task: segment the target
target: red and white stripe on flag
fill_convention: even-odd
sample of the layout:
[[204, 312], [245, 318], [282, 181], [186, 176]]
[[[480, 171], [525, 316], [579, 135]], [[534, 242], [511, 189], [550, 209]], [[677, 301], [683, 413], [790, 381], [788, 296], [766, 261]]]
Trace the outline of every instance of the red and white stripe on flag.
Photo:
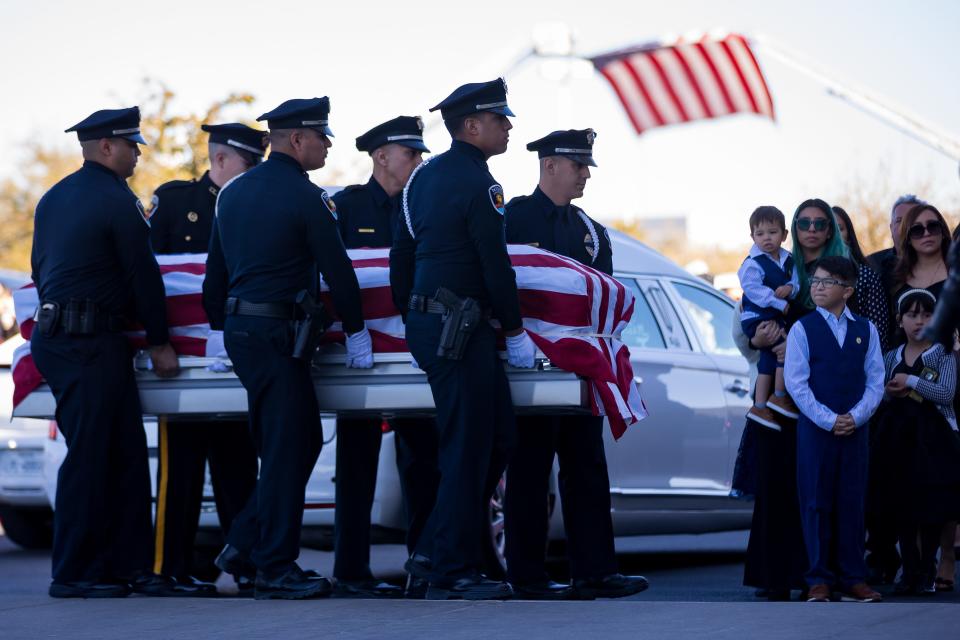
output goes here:
[[[576, 261], [525, 245], [512, 245], [508, 247], [516, 275], [524, 325], [539, 348], [555, 366], [574, 372], [590, 381], [592, 409], [596, 415], [607, 415], [613, 435], [620, 437], [628, 426], [647, 416], [630, 364], [628, 348], [618, 338], [633, 314], [634, 294], [614, 279]], [[179, 355], [217, 356], [222, 340], [206, 339], [212, 334], [202, 307], [202, 285], [205, 272], [205, 253], [157, 256], [165, 287], [171, 343]], [[407, 352], [403, 322], [393, 303], [389, 281], [389, 249], [361, 249], [349, 251], [360, 286], [365, 323], [371, 333], [374, 352]], [[38, 303], [36, 288], [31, 284], [14, 292], [16, 316], [23, 319], [20, 332], [28, 341], [13, 354], [14, 407], [43, 381], [28, 351], [34, 324], [32, 317]], [[134, 347], [146, 347], [143, 327], [131, 326], [126, 333]], [[341, 322], [336, 321], [324, 336], [324, 342], [343, 342]], [[334, 317], [338, 317], [325, 282], [320, 295]]]
[[682, 40], [666, 45], [651, 45], [600, 55], [591, 59], [595, 67], [611, 84], [638, 134], [652, 128], [739, 113], [755, 113], [775, 120], [773, 102], [765, 78], [746, 38], [735, 33], [722, 36], [706, 36], [694, 41]]

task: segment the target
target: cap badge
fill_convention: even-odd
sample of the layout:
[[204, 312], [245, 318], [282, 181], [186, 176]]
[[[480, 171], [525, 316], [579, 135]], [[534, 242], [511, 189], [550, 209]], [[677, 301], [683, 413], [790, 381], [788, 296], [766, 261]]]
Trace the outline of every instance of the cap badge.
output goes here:
[[417, 128], [418, 128], [420, 132], [424, 131], [424, 124], [422, 119], [420, 116], [416, 116], [415, 119]]
[[196, 212], [192, 211], [190, 211], [187, 215], [187, 219], [192, 223], [198, 222], [199, 216]]
[[596, 133], [591, 129], [587, 129], [586, 136], [587, 141], [589, 145], [593, 145], [596, 138]]

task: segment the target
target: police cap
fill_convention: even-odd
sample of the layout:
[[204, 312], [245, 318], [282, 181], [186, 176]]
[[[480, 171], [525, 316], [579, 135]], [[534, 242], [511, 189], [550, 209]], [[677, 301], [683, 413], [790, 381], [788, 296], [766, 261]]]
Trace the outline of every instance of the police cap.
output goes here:
[[597, 166], [592, 155], [592, 149], [596, 135], [594, 130], [589, 128], [582, 130], [567, 130], [555, 131], [526, 145], [527, 150], [538, 152], [539, 158], [561, 155], [583, 164], [595, 167]]
[[266, 151], [267, 143], [266, 132], [248, 126], [241, 123], [225, 123], [227, 124], [212, 125], [204, 124], [200, 126], [202, 130], [209, 133], [209, 142], [230, 146], [253, 155], [256, 162], [261, 161]]
[[430, 109], [431, 113], [439, 109], [444, 120], [469, 115], [475, 113], [487, 111], [507, 116], [515, 116], [507, 104], [507, 86], [502, 77], [488, 82], [466, 84], [459, 87], [440, 103]]
[[269, 129], [273, 130], [282, 129], [310, 128], [331, 137], [334, 135], [328, 125], [330, 106], [329, 98], [325, 96], [321, 98], [297, 99], [287, 100], [271, 111], [263, 114], [256, 121], [267, 121]]
[[425, 145], [423, 139], [423, 132], [424, 126], [421, 117], [400, 116], [375, 127], [360, 136], [356, 140], [356, 147], [359, 151], [370, 153], [383, 145], [392, 143], [429, 153], [429, 149]]
[[69, 128], [64, 132], [76, 132], [80, 142], [105, 138], [123, 138], [141, 144], [147, 144], [140, 132], [140, 112], [138, 106], [128, 108], [118, 109], [108, 109], [96, 111], [85, 119]]

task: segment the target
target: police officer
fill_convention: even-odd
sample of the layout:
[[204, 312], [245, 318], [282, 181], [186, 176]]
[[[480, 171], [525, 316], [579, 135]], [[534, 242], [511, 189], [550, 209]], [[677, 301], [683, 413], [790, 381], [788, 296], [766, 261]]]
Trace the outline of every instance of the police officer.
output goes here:
[[56, 397], [56, 420], [69, 448], [60, 470], [54, 517], [53, 580], [48, 593], [53, 597], [123, 597], [134, 591], [150, 595], [183, 595], [171, 582], [150, 574], [151, 556], [150, 486], [146, 442], [130, 346], [122, 331], [134, 319], [143, 325], [155, 373], [163, 378], [178, 374], [178, 359], [169, 342], [163, 281], [149, 245], [149, 231], [143, 206], [125, 182], [133, 175], [140, 152], [139, 108], [100, 110], [67, 130], [78, 134], [84, 160], [83, 167], [54, 185], [37, 205], [31, 263], [40, 304], [31, 338], [32, 357]]
[[294, 348], [310, 320], [320, 322], [308, 305], [295, 303], [318, 290], [318, 269], [328, 284], [346, 335], [347, 367], [371, 367], [373, 362], [371, 338], [363, 322], [357, 278], [337, 231], [335, 206], [326, 192], [311, 182], [306, 172], [324, 166], [332, 133], [328, 125], [329, 101], [327, 97], [289, 100], [257, 119], [268, 122], [272, 152], [267, 161], [232, 180], [219, 194], [204, 283], [204, 305], [213, 328], [223, 328], [225, 345], [236, 372], [247, 391], [251, 432], [260, 458], [260, 474], [254, 495], [232, 524], [227, 546], [217, 559], [217, 566], [231, 574], [248, 575], [255, 566], [255, 598], [302, 599], [330, 594], [329, 580], [297, 567], [306, 483], [321, 449], [323, 435], [310, 367], [315, 344], [295, 354]]
[[[437, 411], [440, 481], [436, 504], [407, 568], [410, 573], [429, 579], [428, 598], [500, 599], [512, 596], [509, 584], [490, 580], [480, 573], [486, 506], [513, 447], [515, 428], [509, 385], [498, 354], [496, 334], [486, 317], [496, 317], [505, 335], [510, 365], [532, 368], [536, 349], [522, 326], [515, 278], [504, 240], [504, 192], [488, 170], [487, 159], [506, 151], [512, 113], [507, 104], [505, 83], [501, 80], [463, 85], [430, 111], [440, 110], [453, 142], [450, 150], [421, 164], [408, 183], [404, 195], [404, 217], [391, 252], [391, 286], [400, 303], [407, 305], [406, 338], [412, 354], [427, 374]], [[457, 318], [477, 306], [482, 315], [462, 324]], [[445, 334], [455, 341], [441, 343], [444, 322], [458, 322]]]
[[[624, 576], [617, 572], [611, 516], [610, 488], [602, 435], [603, 418], [590, 416], [530, 416], [517, 419], [517, 449], [508, 471], [505, 500], [506, 554], [509, 578], [519, 597], [530, 599], [592, 599], [596, 597], [622, 597], [645, 590], [649, 584], [642, 576]], [[533, 194], [512, 199], [506, 208], [506, 242], [533, 245], [574, 259], [612, 276], [612, 247], [606, 229], [570, 202], [582, 196], [592, 167], [597, 166], [591, 153], [596, 135], [592, 129], [556, 131], [527, 145], [528, 150], [537, 152], [540, 159], [540, 181]], [[548, 520], [546, 507], [549, 479], [555, 456], [559, 458], [559, 486], [570, 566], [571, 585], [550, 581], [544, 566]]]
[[[334, 594], [343, 597], [395, 597], [403, 595], [403, 589], [374, 579], [369, 564], [371, 513], [375, 492], [379, 454], [382, 437], [381, 417], [354, 419], [339, 418], [337, 423]], [[398, 219], [400, 194], [412, 171], [422, 160], [422, 152], [429, 152], [423, 141], [423, 124], [419, 117], [400, 116], [375, 127], [356, 139], [357, 150], [370, 154], [373, 166], [372, 176], [366, 184], [349, 186], [334, 196], [341, 235], [347, 248], [391, 247]], [[439, 478], [436, 466], [436, 433], [433, 419], [393, 418], [389, 422], [395, 434], [397, 464], [407, 517], [407, 547], [412, 552], [434, 503]], [[410, 597], [422, 594], [426, 587], [424, 583], [421, 589], [411, 588]]]
[[[193, 576], [192, 558], [203, 492], [205, 464], [208, 460], [221, 529], [226, 536], [234, 517], [244, 506], [252, 493], [257, 477], [257, 457], [246, 421], [168, 421], [162, 417], [159, 423], [154, 572], [175, 578], [178, 583], [192, 586], [205, 593], [216, 593], [215, 585], [199, 582]], [[202, 125], [201, 129], [209, 134], [208, 144], [210, 168], [199, 180], [178, 180], [163, 184], [155, 191], [150, 219], [152, 244], [156, 254], [205, 253], [209, 245], [216, 199], [220, 189], [231, 179], [262, 161], [265, 151], [265, 133], [239, 123]], [[240, 581], [242, 593], [252, 595], [252, 582]]]

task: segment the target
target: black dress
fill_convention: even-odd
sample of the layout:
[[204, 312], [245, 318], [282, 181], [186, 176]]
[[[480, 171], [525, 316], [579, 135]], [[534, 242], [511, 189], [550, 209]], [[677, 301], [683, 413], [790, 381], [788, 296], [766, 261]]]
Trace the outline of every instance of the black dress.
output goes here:
[[[955, 520], [960, 513], [960, 438], [934, 404], [927, 400], [917, 402], [909, 397], [886, 400], [874, 424], [875, 431], [871, 449], [870, 490], [871, 510], [889, 521], [914, 523], [919, 525], [941, 523]], [[902, 361], [894, 368], [893, 374], [919, 375], [923, 368], [922, 358], [918, 357], [912, 367]]]

